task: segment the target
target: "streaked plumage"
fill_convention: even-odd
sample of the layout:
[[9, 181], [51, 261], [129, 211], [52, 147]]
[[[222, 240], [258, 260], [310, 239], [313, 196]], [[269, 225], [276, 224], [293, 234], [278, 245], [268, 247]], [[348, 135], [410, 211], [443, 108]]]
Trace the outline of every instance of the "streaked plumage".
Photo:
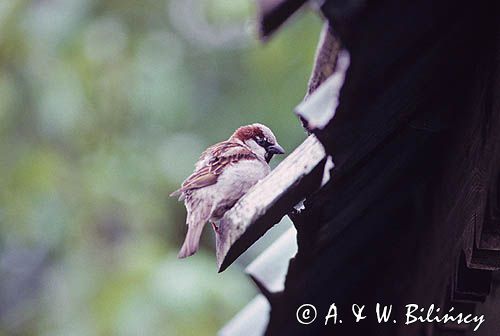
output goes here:
[[270, 172], [269, 162], [273, 154], [280, 154], [284, 152], [277, 142], [275, 137], [269, 128], [260, 124], [253, 124], [238, 128], [228, 140], [215, 144], [204, 151], [195, 165], [195, 170], [182, 184], [181, 188], [170, 196], [179, 196], [179, 200], [184, 200], [187, 211], [187, 219], [188, 231], [183, 245], [177, 257], [182, 258], [192, 255], [197, 251], [202, 230], [207, 221], [214, 223], [218, 220], [255, 184]]

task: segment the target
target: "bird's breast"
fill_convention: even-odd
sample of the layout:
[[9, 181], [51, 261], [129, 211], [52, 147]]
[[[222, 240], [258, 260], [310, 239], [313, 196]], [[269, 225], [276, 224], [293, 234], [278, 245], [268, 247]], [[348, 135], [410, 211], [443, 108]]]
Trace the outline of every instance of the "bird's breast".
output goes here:
[[266, 163], [258, 160], [242, 160], [242, 161], [232, 164], [225, 168], [223, 172], [219, 177], [217, 182], [214, 186], [214, 191], [217, 193], [216, 198], [232, 199], [230, 200], [238, 199], [260, 180], [269, 174], [270, 168]]

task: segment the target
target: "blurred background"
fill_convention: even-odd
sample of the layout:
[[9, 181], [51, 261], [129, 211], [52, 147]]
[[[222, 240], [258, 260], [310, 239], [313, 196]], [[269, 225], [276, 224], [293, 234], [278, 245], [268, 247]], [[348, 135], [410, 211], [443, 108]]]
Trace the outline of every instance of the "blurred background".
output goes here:
[[175, 257], [185, 234], [185, 211], [182, 204], [167, 196], [192, 172], [194, 162], [208, 145], [225, 139], [240, 125], [261, 121], [271, 127], [288, 153], [306, 137], [291, 109], [304, 97], [321, 23], [314, 13], [300, 15], [265, 46], [257, 42], [253, 26], [255, 8], [252, 0], [2, 0], [0, 4], [0, 335], [212, 335], [255, 295], [256, 290], [243, 271], [245, 257], [222, 274], [217, 274], [213, 245], [213, 233], [206, 229], [201, 252], [181, 262]]

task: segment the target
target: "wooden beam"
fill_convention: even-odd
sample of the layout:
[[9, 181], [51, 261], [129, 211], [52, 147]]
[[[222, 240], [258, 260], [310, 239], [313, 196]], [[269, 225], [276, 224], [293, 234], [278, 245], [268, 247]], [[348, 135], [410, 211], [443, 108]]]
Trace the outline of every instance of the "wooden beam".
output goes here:
[[307, 0], [257, 0], [257, 9], [259, 25], [259, 36], [264, 42], [286, 21], [298, 10], [305, 4]]
[[257, 184], [235, 204], [233, 208], [226, 213], [219, 223], [219, 231], [216, 236], [216, 254], [219, 272], [223, 271], [231, 264], [250, 246], [275, 224], [306, 196], [320, 187], [323, 175], [323, 169], [325, 162], [325, 152], [323, 147], [314, 135], [311, 135], [284, 160], [264, 179]]
[[465, 254], [462, 252], [455, 265], [451, 283], [451, 300], [454, 302], [484, 302], [486, 298], [490, 293], [492, 285], [492, 271], [488, 270], [474, 269], [467, 266]]
[[316, 88], [314, 92], [306, 97], [306, 99], [295, 108], [295, 112], [301, 119], [309, 131], [313, 132], [324, 129], [334, 116], [339, 100], [340, 91], [342, 87], [350, 61], [349, 55], [347, 51], [341, 51], [339, 54], [336, 68], [334, 73], [327, 78], [323, 78], [324, 82], [322, 82], [320, 86]]
[[259, 289], [270, 302], [272, 295], [284, 290], [285, 280], [288, 268], [289, 260], [297, 253], [296, 229], [292, 226], [276, 241], [270, 246], [249, 265], [247, 267], [245, 271], [252, 279]]
[[271, 308], [269, 303], [263, 295], [258, 295], [249, 303], [229, 322], [218, 332], [218, 336], [248, 335], [263, 335], [265, 331], [269, 318], [270, 310]]
[[308, 87], [305, 99], [312, 93], [329, 77], [333, 74], [336, 69], [339, 54], [341, 50], [341, 43], [338, 37], [334, 33], [333, 29], [328, 22], [324, 22], [322, 30], [315, 55], [315, 60], [312, 72], [308, 83]]
[[[486, 203], [486, 207], [484, 215], [484, 219], [482, 222], [482, 226], [477, 228], [477, 233], [476, 240], [478, 248], [487, 250], [500, 251], [500, 172], [494, 172], [494, 179], [491, 180], [492, 184], [488, 186], [488, 197]], [[498, 163], [495, 167], [497, 170], [500, 165]], [[496, 141], [500, 141], [500, 137], [498, 135]]]

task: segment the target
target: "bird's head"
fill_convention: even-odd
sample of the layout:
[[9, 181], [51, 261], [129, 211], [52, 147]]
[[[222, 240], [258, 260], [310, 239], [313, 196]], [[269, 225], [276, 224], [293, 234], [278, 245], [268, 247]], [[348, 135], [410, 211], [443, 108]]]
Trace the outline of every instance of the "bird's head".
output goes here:
[[233, 134], [230, 139], [242, 142], [247, 146], [255, 153], [269, 162], [274, 154], [285, 154], [284, 149], [279, 145], [273, 132], [266, 126], [261, 124], [256, 123], [249, 125], [243, 126], [237, 129]]

